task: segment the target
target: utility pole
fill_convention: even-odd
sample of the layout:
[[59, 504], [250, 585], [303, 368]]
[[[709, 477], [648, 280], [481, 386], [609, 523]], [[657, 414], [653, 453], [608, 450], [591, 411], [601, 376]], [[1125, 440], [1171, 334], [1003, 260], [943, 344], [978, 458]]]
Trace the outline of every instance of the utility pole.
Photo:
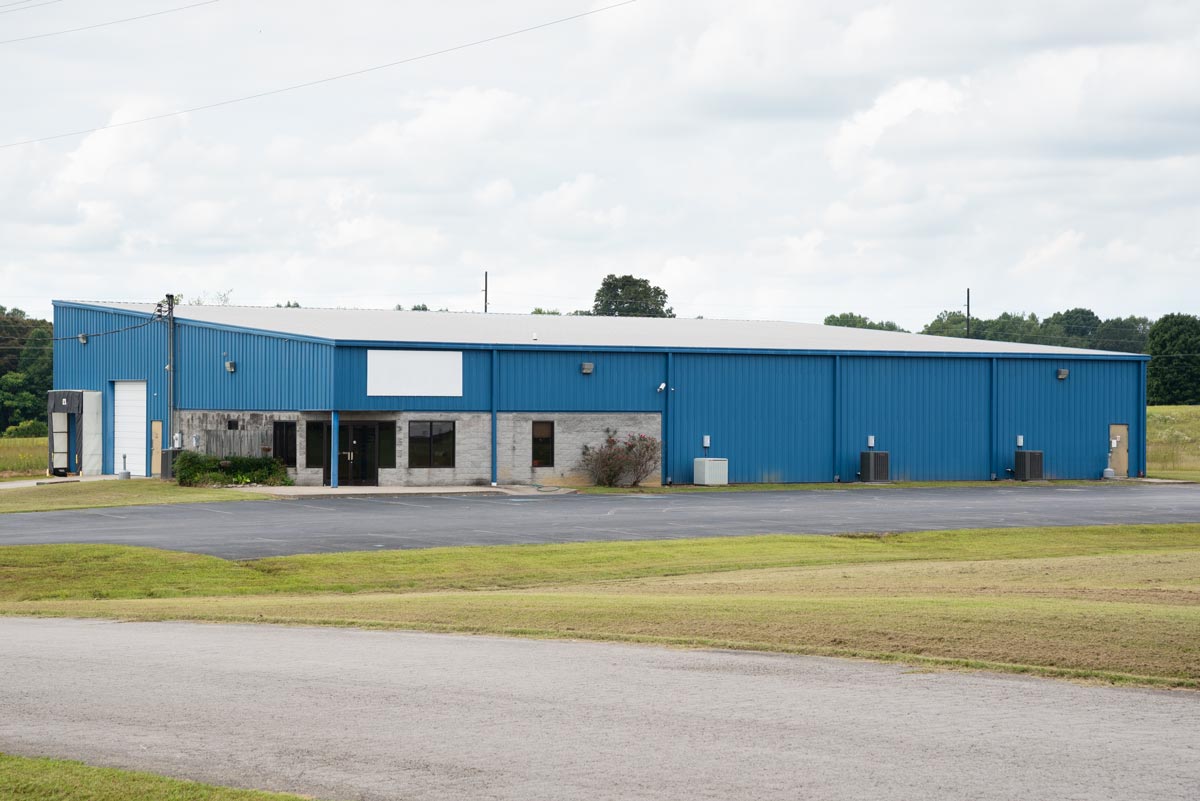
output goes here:
[[485, 271], [484, 276], [484, 286], [483, 290], [484, 298], [484, 314], [488, 313], [488, 273], [489, 272]]
[[971, 334], [970, 333], [971, 315], [970, 310], [970, 288], [967, 288], [966, 303], [966, 337], [970, 338]]
[[167, 369], [168, 373], [167, 394], [167, 428], [168, 442], [173, 448], [175, 435], [174, 421], [175, 359], [175, 328], [174, 311], [175, 301], [173, 293], [167, 292], [166, 301], [168, 332], [168, 360]]

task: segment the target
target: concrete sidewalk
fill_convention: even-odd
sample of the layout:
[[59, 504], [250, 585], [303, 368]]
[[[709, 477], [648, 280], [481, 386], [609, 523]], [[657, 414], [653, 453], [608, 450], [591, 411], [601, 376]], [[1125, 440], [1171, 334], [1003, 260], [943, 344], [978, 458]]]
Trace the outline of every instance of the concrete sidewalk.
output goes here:
[[[242, 486], [230, 488], [261, 495], [269, 495], [282, 498], [301, 498], [367, 495], [410, 496], [453, 495], [482, 495], [505, 496], [535, 495], [539, 496], [573, 494], [577, 491], [573, 488], [561, 487], [540, 487], [529, 485], [515, 485], [493, 486], [464, 485], [460, 486], [425, 486], [415, 487], [393, 486], [350, 486], [334, 489], [327, 486]], [[67, 478], [40, 477], [27, 480], [0, 482], [0, 490], [100, 481], [117, 480], [115, 475], [75, 476]], [[132, 481], [160, 480], [155, 478], [133, 477]]]
[[286, 498], [306, 498], [372, 495], [391, 496], [472, 495], [510, 496], [533, 495], [540, 496], [574, 494], [576, 489], [563, 487], [538, 487], [530, 485], [509, 485], [495, 486], [464, 485], [460, 486], [348, 486], [335, 489], [327, 486], [291, 486], [269, 487], [259, 486], [234, 488], [248, 492]]
[[[116, 475], [102, 475], [98, 476], [75, 476], [64, 478], [51, 477], [47, 476], [32, 478], [27, 480], [7, 481], [0, 482], [0, 491], [10, 489], [27, 488], [31, 487], [99, 481], [116, 480]], [[135, 480], [146, 480], [140, 477]]]

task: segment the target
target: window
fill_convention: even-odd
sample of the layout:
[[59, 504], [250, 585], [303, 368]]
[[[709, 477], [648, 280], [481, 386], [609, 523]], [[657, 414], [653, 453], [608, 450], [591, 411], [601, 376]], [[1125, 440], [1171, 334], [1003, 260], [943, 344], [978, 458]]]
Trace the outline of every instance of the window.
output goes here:
[[397, 428], [395, 423], [379, 423], [378, 450], [378, 468], [396, 468], [396, 442]]
[[324, 466], [326, 457], [325, 440], [326, 423], [322, 421], [307, 421], [306, 426], [306, 468], [320, 468]]
[[455, 464], [455, 423], [451, 421], [411, 421], [409, 425], [409, 468], [453, 468]]
[[554, 423], [550, 421], [534, 421], [532, 425], [532, 467], [554, 467]]
[[228, 419], [227, 422], [227, 430], [234, 431], [239, 430], [239, 421], [236, 419]]
[[288, 467], [296, 467], [297, 459], [297, 431], [295, 422], [273, 422], [273, 454], [275, 458], [281, 460]]

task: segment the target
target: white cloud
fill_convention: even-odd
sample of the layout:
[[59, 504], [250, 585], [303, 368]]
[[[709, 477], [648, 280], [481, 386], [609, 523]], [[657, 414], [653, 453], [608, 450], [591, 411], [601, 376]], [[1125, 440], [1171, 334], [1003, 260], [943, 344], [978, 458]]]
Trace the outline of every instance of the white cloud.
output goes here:
[[[642, 2], [573, 23], [293, 93], [107, 132], [0, 151], [0, 235], [8, 300], [47, 315], [51, 296], [157, 296], [170, 283], [187, 295], [235, 287], [234, 302], [479, 307], [482, 271], [490, 271], [493, 310], [584, 309], [606, 272], [639, 273], [666, 287], [679, 314], [819, 320], [829, 312], [854, 311], [918, 327], [971, 288], [982, 313], [1092, 306], [1098, 313], [1159, 315], [1200, 294], [1200, 5], [1166, 0], [1107, 0], [1099, 5], [1022, 0], [990, 5], [868, 0], [822, 5], [771, 0]], [[388, 0], [361, 0], [330, 17], [319, 3], [264, 0], [251, 8], [217, 4], [139, 26], [132, 24], [0, 48], [0, 68], [23, 78], [0, 86], [8, 141], [144, 116], [377, 64], [563, 15], [563, 4], [544, 0], [412, 10]], [[42, 31], [48, 18], [33, 11], [7, 19], [17, 35]]]
[[912, 79], [901, 83], [879, 96], [868, 110], [857, 113], [842, 125], [830, 145], [830, 158], [836, 168], [843, 169], [853, 166], [858, 159], [868, 154], [889, 129], [901, 123], [914, 114], [945, 116], [955, 113], [963, 102], [965, 92], [942, 81], [931, 81], [923, 79]]

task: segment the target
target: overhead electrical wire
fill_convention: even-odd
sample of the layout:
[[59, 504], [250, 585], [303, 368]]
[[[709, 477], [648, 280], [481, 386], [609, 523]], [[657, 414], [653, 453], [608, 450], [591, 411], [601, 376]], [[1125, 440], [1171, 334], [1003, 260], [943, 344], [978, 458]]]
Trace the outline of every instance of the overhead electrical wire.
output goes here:
[[14, 8], [6, 10], [0, 10], [0, 14], [5, 14], [14, 13], [61, 2], [63, 0], [46, 0], [33, 5], [25, 5], [19, 8]]
[[637, 2], [639, 0], [623, 0], [617, 3], [500, 34], [374, 66], [243, 96], [137, 119], [31, 139], [3, 144], [0, 149], [15, 147], [77, 136], [156, 121], [182, 115], [204, 111], [312, 87], [391, 68], [510, 38], [598, 14]]
[[34, 40], [72, 33], [90, 30], [140, 20], [195, 8], [219, 2], [221, 0], [203, 0], [202, 2], [198, 2], [187, 5], [131, 17], [103, 22], [90, 25], [4, 40], [0, 40], [0, 45], [3, 45]]

